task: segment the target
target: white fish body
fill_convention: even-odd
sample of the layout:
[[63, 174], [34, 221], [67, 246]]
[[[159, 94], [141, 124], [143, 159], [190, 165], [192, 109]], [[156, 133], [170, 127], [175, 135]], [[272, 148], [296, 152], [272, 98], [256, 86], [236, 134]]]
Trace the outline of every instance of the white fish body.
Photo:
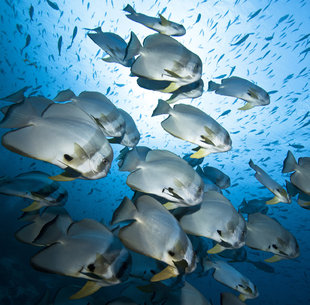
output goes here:
[[175, 207], [197, 205], [202, 201], [204, 185], [201, 178], [187, 162], [169, 151], [159, 150], [153, 150], [148, 152], [144, 162], [139, 157], [132, 154], [125, 159], [122, 166], [123, 170], [132, 165], [131, 172], [127, 179], [127, 185], [131, 187], [132, 189], [146, 193], [154, 194], [167, 199], [176, 205]]
[[231, 148], [231, 139], [228, 132], [218, 123], [208, 115], [199, 109], [190, 105], [180, 104], [176, 105], [172, 108], [164, 100], [159, 100], [157, 108], [153, 112], [152, 116], [163, 114], [169, 114], [169, 117], [161, 123], [162, 127], [169, 133], [176, 137], [198, 145], [201, 149], [196, 153], [191, 156], [191, 158], [200, 158], [212, 153], [229, 151]]
[[276, 196], [272, 199], [266, 202], [266, 204], [276, 204], [280, 202], [289, 203], [291, 203], [291, 199], [284, 188], [274, 180], [262, 169], [258, 166], [254, 164], [252, 160], [250, 160], [249, 164], [251, 168], [255, 170], [256, 172], [255, 176], [258, 181], [262, 184]]
[[215, 268], [213, 275], [214, 279], [227, 286], [237, 291], [241, 294], [243, 300], [248, 299], [252, 299], [258, 297], [259, 294], [255, 285], [246, 277], [237, 270], [224, 261], [219, 260], [209, 261], [207, 257], [204, 260], [204, 264], [207, 265], [207, 268]]
[[138, 13], [128, 4], [123, 10], [129, 13], [129, 14], [125, 15], [130, 19], [162, 34], [163, 34], [171, 36], [181, 36], [185, 34], [186, 32], [185, 28], [181, 25], [174, 22], [172, 22], [166, 19], [161, 15], [160, 16], [159, 14], [160, 18], [152, 17], [145, 15], [141, 13]]
[[245, 79], [238, 77], [232, 76], [234, 77], [227, 78], [221, 80], [221, 84], [217, 84], [211, 81], [209, 82], [209, 86], [208, 91], [215, 91], [215, 93], [220, 95], [236, 97], [242, 99], [248, 103], [243, 107], [239, 108], [239, 110], [247, 110], [252, 108], [256, 106], [262, 106], [270, 104], [270, 99], [269, 95], [265, 90], [251, 82]]
[[125, 59], [126, 54], [127, 44], [120, 36], [114, 33], [108, 32], [102, 32], [101, 28], [97, 28], [92, 30], [96, 33], [88, 33], [87, 35], [105, 52], [110, 56], [102, 58], [103, 61], [108, 62], [113, 62], [118, 63], [126, 67], [130, 67], [133, 62], [133, 58], [126, 60]]
[[30, 172], [21, 174], [13, 178], [0, 179], [0, 193], [7, 195], [16, 196], [31, 199], [35, 201], [32, 205], [22, 211], [32, 211], [40, 208], [45, 206], [49, 206], [64, 205], [67, 200], [68, 196], [68, 192], [56, 181], [52, 181], [46, 173], [33, 171], [35, 172]]
[[[22, 127], [4, 134], [2, 138], [2, 144], [8, 149], [21, 155], [48, 162], [58, 166], [61, 168], [75, 172], [75, 178], [81, 176], [86, 179], [98, 179], [106, 176], [110, 168], [113, 157], [113, 152], [109, 143], [100, 128], [92, 118], [73, 104], [56, 104], [52, 103], [42, 111], [41, 106], [37, 100], [34, 104], [26, 99], [25, 102], [13, 105], [1, 123], [1, 127], [7, 127], [11, 128]], [[40, 109], [40, 114], [34, 113]]]
[[172, 92], [176, 90], [180, 87], [197, 81], [201, 78], [202, 70], [202, 64], [201, 60], [197, 55], [190, 51], [177, 41], [169, 36], [158, 34], [154, 34], [146, 37], [143, 44], [143, 47], [139, 46], [137, 39], [131, 40], [135, 43], [129, 43], [129, 49], [128, 53], [131, 54], [130, 48], [136, 50], [139, 55], [131, 67], [131, 71], [134, 75], [154, 80], [165, 81], [169, 81], [173, 83], [162, 92]]
[[204, 198], [198, 210], [187, 215], [182, 216], [179, 221], [181, 226], [187, 234], [206, 237], [217, 241], [223, 248], [240, 248], [245, 244], [246, 230], [246, 223], [242, 216], [238, 213], [228, 199], [216, 191], [210, 191], [204, 194]]
[[[299, 256], [299, 247], [297, 242], [294, 236], [281, 225], [280, 223], [266, 215], [258, 213], [248, 215], [246, 245], [249, 247], [260, 250], [273, 253], [276, 258], [283, 259], [290, 259], [295, 258]], [[270, 262], [273, 260], [265, 260]]]
[[288, 151], [286, 159], [284, 161], [283, 168], [282, 172], [284, 173], [293, 172], [290, 177], [291, 182], [304, 193], [310, 195], [310, 157], [303, 157], [299, 158], [298, 163], [296, 161], [293, 155], [290, 151]]
[[92, 91], [86, 91], [82, 92], [77, 96], [70, 90], [65, 90], [58, 93], [54, 100], [57, 101], [66, 101], [70, 100], [78, 107], [84, 111], [89, 115], [95, 119], [95, 120], [102, 129], [103, 133], [107, 136], [116, 137], [123, 137], [125, 130], [125, 121], [122, 115], [117, 107], [104, 95], [98, 92]]
[[[119, 232], [119, 238], [127, 248], [144, 255], [149, 256], [166, 263], [171, 267], [166, 270], [171, 270], [169, 277], [178, 275], [180, 271], [178, 268], [182, 268], [181, 272], [190, 273], [196, 268], [196, 261], [194, 252], [190, 241], [172, 214], [166, 209], [155, 199], [147, 195], [143, 195], [137, 199], [133, 204], [126, 196], [121, 204], [114, 213], [112, 220], [113, 225], [123, 221], [136, 220], [126, 226], [121, 228]], [[150, 281], [162, 280], [155, 276]]]
[[125, 122], [125, 128], [124, 133], [122, 137], [118, 139], [116, 138], [108, 141], [111, 143], [118, 143], [125, 146], [130, 147], [134, 147], [139, 143], [140, 139], [140, 134], [134, 121], [132, 117], [127, 112], [122, 109], [119, 108], [118, 110], [122, 116]]

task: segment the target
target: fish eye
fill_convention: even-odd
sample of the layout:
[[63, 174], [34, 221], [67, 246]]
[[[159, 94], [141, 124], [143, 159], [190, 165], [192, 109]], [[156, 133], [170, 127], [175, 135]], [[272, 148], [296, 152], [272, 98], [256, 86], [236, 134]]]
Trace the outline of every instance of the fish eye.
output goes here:
[[73, 157], [69, 156], [71, 155], [65, 154], [64, 155], [64, 159], [69, 162], [73, 160]]
[[90, 272], [94, 272], [95, 270], [95, 266], [92, 262], [92, 264], [90, 264], [86, 267], [88, 268]]
[[244, 289], [247, 287], [241, 284], [238, 284], [238, 286]]
[[170, 251], [169, 249], [168, 254], [173, 257], [175, 256], [175, 253], [171, 250]]

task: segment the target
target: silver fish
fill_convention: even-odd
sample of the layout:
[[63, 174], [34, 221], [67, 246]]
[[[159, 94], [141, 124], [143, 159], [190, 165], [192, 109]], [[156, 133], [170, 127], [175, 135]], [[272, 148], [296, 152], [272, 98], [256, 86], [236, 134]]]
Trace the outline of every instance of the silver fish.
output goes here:
[[218, 123], [211, 117], [199, 109], [190, 105], [181, 104], [175, 105], [172, 109], [168, 103], [160, 99], [156, 108], [153, 112], [152, 116], [155, 116], [163, 114], [169, 114], [169, 117], [161, 123], [162, 127], [169, 133], [176, 137], [198, 145], [200, 149], [190, 157], [192, 158], [201, 158], [206, 156], [211, 153], [220, 152], [225, 152], [231, 149], [231, 139], [228, 132]]
[[221, 292], [221, 297], [220, 302], [221, 300], [221, 305], [247, 305], [243, 302], [237, 297], [233, 294], [228, 292], [223, 292], [222, 294]]
[[43, 271], [74, 277], [87, 279], [88, 281], [81, 290], [70, 297], [70, 299], [78, 299], [94, 293], [102, 287], [118, 284], [128, 278], [131, 260], [128, 252], [119, 241], [103, 224], [91, 219], [85, 219], [71, 224], [65, 235], [59, 238], [58, 242], [53, 244], [34, 255], [31, 259], [31, 263], [34, 268]]
[[113, 151], [102, 131], [95, 121], [83, 111], [74, 105], [69, 103], [65, 104], [56, 104], [42, 97], [31, 97], [20, 103], [12, 105], [4, 118], [0, 123], [0, 127], [5, 128], [18, 128], [3, 135], [2, 140], [2, 145], [8, 149], [21, 155], [48, 162], [65, 169], [64, 173], [53, 178], [56, 180], [71, 180], [79, 177], [87, 179], [98, 179], [106, 176], [110, 168], [113, 157]]
[[125, 128], [126, 124], [121, 112], [119, 110], [106, 96], [99, 92], [91, 91], [85, 91], [81, 92], [77, 97], [71, 90], [67, 89], [68, 90], [60, 91], [54, 99], [54, 101], [70, 101], [78, 107], [80, 108], [93, 118], [102, 129], [105, 136], [112, 137], [122, 137], [125, 132]]
[[180, 218], [179, 222], [184, 231], [189, 234], [206, 237], [214, 240], [220, 243], [208, 251], [208, 253], [213, 254], [218, 253], [228, 248], [240, 248], [245, 244], [246, 230], [246, 223], [242, 216], [237, 212], [229, 200], [219, 193], [215, 191], [209, 191], [204, 194], [203, 200], [198, 210], [191, 211]]
[[94, 29], [90, 31], [95, 31], [95, 33], [88, 33], [88, 36], [104, 51], [110, 56], [108, 57], [102, 58], [103, 61], [108, 62], [113, 62], [118, 63], [124, 66], [129, 67], [133, 64], [134, 58], [125, 59], [127, 48], [127, 43], [118, 35], [114, 33], [106, 32], [102, 32], [101, 27]]
[[208, 178], [215, 184], [222, 189], [228, 188], [231, 184], [230, 179], [231, 178], [218, 169], [210, 166], [205, 165], [204, 167], [203, 165], [203, 171], [206, 177]]
[[129, 14], [125, 15], [130, 19], [145, 26], [158, 32], [162, 34], [173, 36], [181, 36], [185, 34], [186, 32], [184, 26], [170, 21], [166, 19], [160, 14], [159, 15], [160, 18], [151, 17], [143, 14], [142, 13], [138, 13], [128, 4], [123, 10], [129, 13]]
[[197, 55], [190, 51], [177, 41], [169, 36], [158, 34], [149, 35], [145, 38], [142, 47], [136, 36], [132, 33], [130, 42], [128, 43], [127, 58], [132, 58], [136, 55], [139, 55], [131, 67], [131, 73], [136, 76], [161, 81], [167, 81], [171, 82], [168, 87], [160, 91], [167, 92], [171, 92], [175, 91], [182, 86], [198, 81], [201, 77], [202, 73], [202, 64], [201, 60]]
[[111, 223], [114, 225], [123, 221], [135, 220], [128, 225], [121, 228], [118, 235], [120, 239], [126, 247], [134, 251], [167, 263], [169, 266], [159, 273], [153, 276], [151, 281], [159, 281], [173, 277], [181, 273], [189, 273], [195, 270], [196, 266], [196, 261], [194, 252], [190, 241], [179, 225], [176, 219], [155, 199], [146, 195], [142, 195], [134, 204], [126, 196], [121, 204], [114, 213]]
[[276, 204], [280, 202], [289, 203], [291, 203], [291, 200], [285, 189], [279, 184], [275, 181], [263, 170], [258, 166], [254, 164], [252, 160], [250, 160], [249, 163], [250, 167], [256, 171], [255, 178], [276, 196], [272, 199], [267, 201], [266, 204]]
[[12, 178], [5, 177], [0, 179], [0, 193], [5, 195], [16, 196], [26, 198], [33, 200], [32, 204], [21, 211], [28, 212], [39, 209], [45, 206], [61, 206], [65, 204], [68, 198], [68, 194], [67, 190], [56, 181], [49, 180], [49, 175], [42, 172], [34, 171], [32, 172], [24, 173]]
[[282, 259], [291, 259], [295, 258], [299, 256], [299, 247], [297, 242], [294, 236], [288, 231], [277, 221], [269, 217], [269, 216], [258, 213], [250, 214], [248, 218], [247, 229], [246, 245], [251, 248], [273, 253], [276, 255], [268, 259], [265, 259], [266, 262], [274, 262], [278, 261]]
[[265, 90], [251, 82], [245, 79], [238, 77], [232, 76], [234, 77], [227, 78], [221, 80], [221, 84], [218, 84], [212, 81], [209, 81], [208, 91], [215, 91], [215, 93], [220, 95], [236, 97], [241, 99], [247, 102], [243, 107], [239, 108], [239, 110], [247, 110], [257, 106], [264, 106], [270, 104], [270, 99], [269, 95]]
[[247, 299], [251, 299], [255, 298], [259, 296], [256, 286], [246, 277], [234, 268], [224, 261], [218, 260], [212, 260], [212, 261], [207, 258], [205, 258], [203, 263], [205, 270], [212, 268], [216, 269], [213, 274], [214, 279], [223, 284], [241, 293], [239, 297], [243, 302]]
[[132, 188], [132, 189], [146, 193], [154, 194], [167, 199], [170, 201], [165, 206], [169, 209], [171, 209], [182, 206], [190, 206], [199, 204], [202, 200], [204, 186], [201, 178], [186, 161], [171, 152], [163, 150], [152, 150], [147, 153], [144, 160], [140, 157], [135, 147], [124, 159], [120, 170], [125, 171], [129, 171], [132, 173], [128, 176], [126, 184]]
[[290, 177], [291, 182], [304, 193], [310, 195], [310, 157], [303, 157], [298, 159], [298, 164], [291, 151], [288, 151], [286, 159], [284, 160], [282, 173], [285, 173], [294, 172]]

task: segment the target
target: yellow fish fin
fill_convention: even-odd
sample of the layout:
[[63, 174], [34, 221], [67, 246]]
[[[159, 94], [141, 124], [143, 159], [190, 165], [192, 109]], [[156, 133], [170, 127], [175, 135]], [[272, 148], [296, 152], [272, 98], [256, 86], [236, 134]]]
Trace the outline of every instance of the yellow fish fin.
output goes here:
[[215, 245], [215, 246], [207, 251], [208, 254], [216, 254], [221, 252], [225, 250], [225, 249], [227, 249], [222, 246], [218, 244]]
[[240, 294], [239, 297], [239, 299], [243, 302], [247, 300], [247, 298], [244, 294]]
[[54, 181], [72, 181], [78, 178], [76, 177], [68, 177], [61, 174], [55, 176], [51, 176], [48, 178]]
[[278, 255], [275, 255], [269, 258], [264, 260], [265, 262], [272, 263], [279, 261], [284, 259], [284, 258]]
[[172, 23], [169, 21], [164, 17], [160, 14], [159, 15], [161, 21], [160, 22], [162, 26], [168, 26]]
[[306, 206], [306, 207], [310, 206], [310, 201], [308, 202], [303, 202], [301, 206]]
[[162, 205], [168, 210], [176, 209], [178, 206], [176, 203], [172, 202], [168, 202]]
[[179, 274], [176, 268], [172, 266], [168, 265], [170, 266], [168, 266], [160, 272], [154, 275], [150, 280], [151, 282], [155, 282], [164, 280], [168, 279], [172, 277], [177, 277], [175, 276], [179, 275]]
[[266, 203], [267, 205], [271, 205], [276, 204], [280, 202], [279, 198], [276, 196], [272, 199], [267, 201]]
[[39, 201], [33, 201], [32, 204], [31, 204], [27, 207], [21, 210], [21, 211], [25, 212], [29, 212], [34, 211], [39, 209], [43, 206], [41, 202]]
[[199, 159], [204, 157], [208, 155], [209, 155], [209, 153], [206, 149], [202, 148], [200, 148], [197, 152], [191, 155], [190, 158], [192, 158]]
[[102, 285], [97, 282], [91, 281], [87, 281], [85, 285], [77, 292], [71, 296], [70, 297], [71, 300], [83, 298], [92, 294], [96, 292], [101, 288], [102, 288]]
[[253, 104], [252, 104], [248, 102], [242, 107], [238, 108], [238, 110], [248, 110], [253, 108], [254, 107]]
[[161, 92], [166, 93], [170, 93], [176, 91], [179, 87], [180, 89], [180, 85], [176, 84], [175, 82], [171, 82], [169, 86], [164, 89], [160, 90]]

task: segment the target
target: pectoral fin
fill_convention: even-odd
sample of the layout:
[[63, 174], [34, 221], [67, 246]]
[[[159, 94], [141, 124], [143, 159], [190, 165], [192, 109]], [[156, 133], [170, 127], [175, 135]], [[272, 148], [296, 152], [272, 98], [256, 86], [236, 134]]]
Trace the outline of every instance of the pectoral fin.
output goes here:
[[215, 246], [207, 251], [208, 254], [216, 254], [221, 252], [225, 250], [225, 249], [227, 249], [222, 246], [218, 244], [215, 245]]
[[280, 199], [276, 196], [272, 199], [267, 201], [266, 204], [268, 205], [272, 205], [276, 204], [280, 202]]
[[241, 294], [240, 293], [239, 298], [242, 302], [246, 301], [247, 297], [243, 294]]
[[76, 171], [71, 168], [67, 167], [64, 171], [64, 172], [58, 175], [54, 176], [50, 176], [49, 179], [56, 181], [72, 181], [80, 177], [81, 175], [80, 173]]
[[264, 260], [265, 262], [272, 263], [277, 262], [284, 259], [283, 257], [278, 255], [275, 255], [269, 258]]
[[25, 212], [29, 212], [34, 211], [39, 209], [43, 206], [41, 202], [39, 201], [33, 201], [32, 204], [31, 204], [27, 207], [21, 210], [21, 211]]
[[253, 108], [254, 107], [253, 104], [249, 103], [247, 103], [242, 107], [238, 108], [238, 110], [248, 110]]
[[71, 296], [70, 297], [69, 299], [73, 300], [83, 298], [92, 294], [96, 292], [103, 286], [98, 283], [93, 281], [88, 281], [79, 291]]
[[154, 275], [150, 280], [151, 282], [155, 282], [164, 280], [168, 279], [172, 277], [175, 277], [179, 275], [177, 269], [175, 267], [171, 266], [167, 266], [166, 268], [157, 274]]
[[209, 153], [206, 149], [202, 148], [200, 148], [197, 152], [191, 155], [190, 158], [192, 158], [199, 159], [204, 157], [208, 155]]
[[180, 85], [176, 84], [175, 82], [171, 82], [169, 86], [164, 89], [160, 90], [160, 92], [166, 93], [170, 93], [175, 91], [180, 88]]
[[176, 203], [172, 202], [168, 202], [162, 205], [168, 210], [176, 209], [178, 206]]

